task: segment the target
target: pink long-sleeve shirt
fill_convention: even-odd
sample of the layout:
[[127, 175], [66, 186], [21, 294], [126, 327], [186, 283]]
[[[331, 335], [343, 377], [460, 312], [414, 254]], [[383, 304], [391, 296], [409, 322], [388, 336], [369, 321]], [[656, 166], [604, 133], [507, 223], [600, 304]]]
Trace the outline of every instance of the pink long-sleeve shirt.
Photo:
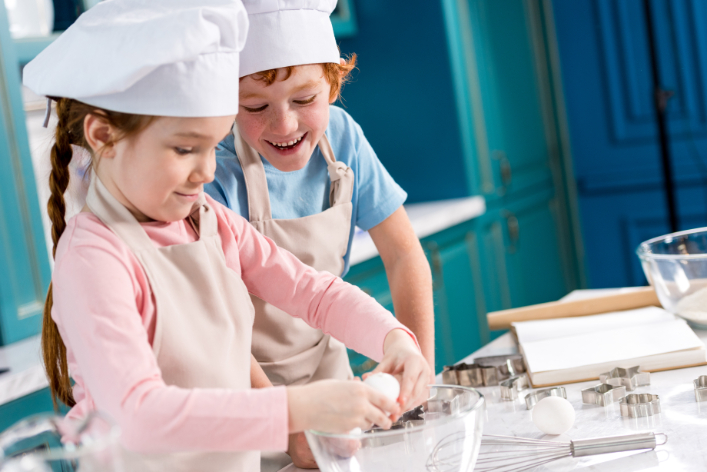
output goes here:
[[[123, 444], [129, 449], [148, 452], [266, 450], [286, 450], [288, 427], [287, 395], [284, 387], [247, 390], [208, 389], [187, 389], [165, 385], [151, 347], [157, 314], [146, 273], [128, 247], [92, 213], [81, 213], [69, 221], [58, 245], [53, 276], [54, 294], [53, 318], [66, 345], [69, 368], [75, 383], [73, 393], [77, 403], [69, 412], [68, 417], [79, 418], [94, 410], [104, 411], [121, 425]], [[382, 359], [385, 335], [399, 327], [414, 336], [368, 295], [328, 273], [315, 271], [259, 233], [244, 219], [207, 196], [208, 203], [214, 208], [227, 266], [241, 276], [249, 292], [337, 338], [353, 349], [376, 360]], [[142, 227], [156, 247], [194, 242], [198, 237], [186, 220], [168, 223], [159, 222], [143, 223]]]

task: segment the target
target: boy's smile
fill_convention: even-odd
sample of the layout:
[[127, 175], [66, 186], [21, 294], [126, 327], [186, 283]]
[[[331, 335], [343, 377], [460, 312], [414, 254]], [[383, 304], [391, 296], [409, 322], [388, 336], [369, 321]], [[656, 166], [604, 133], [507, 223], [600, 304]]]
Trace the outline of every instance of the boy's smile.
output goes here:
[[315, 148], [328, 125], [329, 117], [329, 104], [334, 101], [329, 99], [330, 86], [324, 76], [320, 64], [312, 64], [294, 67], [289, 78], [282, 80], [286, 75], [285, 69], [279, 69], [277, 78], [273, 84], [267, 85], [261, 80], [256, 79], [257, 74], [245, 77], [240, 80], [240, 111], [236, 119], [240, 133], [246, 142], [280, 171], [288, 172], [302, 169], [308, 162]]

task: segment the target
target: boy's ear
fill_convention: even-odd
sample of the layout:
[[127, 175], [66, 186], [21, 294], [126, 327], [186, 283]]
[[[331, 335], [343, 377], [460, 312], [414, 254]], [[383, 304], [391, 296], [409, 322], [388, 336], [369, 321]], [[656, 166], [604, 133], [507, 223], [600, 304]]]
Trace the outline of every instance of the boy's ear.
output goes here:
[[115, 151], [113, 146], [115, 131], [113, 127], [104, 116], [98, 113], [88, 113], [84, 119], [84, 136], [87, 143], [91, 148], [94, 154], [103, 158], [111, 158], [115, 156]]

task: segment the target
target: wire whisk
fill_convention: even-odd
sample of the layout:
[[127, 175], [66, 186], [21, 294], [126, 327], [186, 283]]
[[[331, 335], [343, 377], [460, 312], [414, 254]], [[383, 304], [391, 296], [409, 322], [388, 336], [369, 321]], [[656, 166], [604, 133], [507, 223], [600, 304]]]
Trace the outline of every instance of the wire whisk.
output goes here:
[[[630, 435], [600, 438], [575, 440], [568, 443], [564, 442], [532, 439], [508, 436], [482, 435], [481, 449], [473, 472], [520, 472], [530, 470], [545, 464], [569, 457], [579, 457], [597, 455], [606, 453], [652, 449], [667, 443], [667, 434], [650, 432]], [[664, 438], [663, 442], [657, 443], [657, 436]]]

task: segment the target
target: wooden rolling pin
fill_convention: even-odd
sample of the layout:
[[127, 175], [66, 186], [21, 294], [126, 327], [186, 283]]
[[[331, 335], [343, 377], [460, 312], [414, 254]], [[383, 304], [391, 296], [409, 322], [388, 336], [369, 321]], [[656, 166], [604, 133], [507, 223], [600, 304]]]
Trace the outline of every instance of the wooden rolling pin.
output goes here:
[[509, 329], [512, 322], [582, 316], [633, 309], [649, 306], [661, 306], [653, 287], [646, 287], [634, 291], [566, 302], [559, 301], [488, 313], [487, 318], [490, 330]]

